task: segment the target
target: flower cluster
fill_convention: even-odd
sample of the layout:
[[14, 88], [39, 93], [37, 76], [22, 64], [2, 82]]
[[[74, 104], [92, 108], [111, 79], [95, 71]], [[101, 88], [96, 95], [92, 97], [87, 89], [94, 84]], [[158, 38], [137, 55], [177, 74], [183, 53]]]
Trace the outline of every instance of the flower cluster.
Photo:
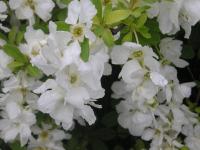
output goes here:
[[105, 96], [105, 91], [100, 82], [103, 76], [112, 74], [112, 65], [120, 65], [119, 81], [115, 81], [111, 87], [113, 91], [112, 98], [121, 100], [116, 107], [118, 115], [118, 123], [124, 128], [129, 130], [130, 134], [150, 142], [150, 150], [177, 150], [181, 149], [199, 150], [200, 136], [200, 125], [198, 115], [189, 108], [183, 99], [191, 97], [192, 88], [196, 86], [195, 82], [181, 83], [178, 78], [178, 72], [176, 68], [184, 68], [190, 64], [181, 57], [184, 42], [175, 38], [175, 34], [181, 30], [185, 31], [185, 39], [189, 38], [194, 25], [200, 21], [200, 0], [119, 0], [45, 0], [0, 0], [0, 78], [1, 82], [0, 97], [0, 138], [9, 144], [18, 141], [21, 147], [25, 147], [29, 150], [64, 150], [66, 146], [62, 142], [71, 139], [70, 131], [74, 130], [77, 123], [83, 126], [94, 124], [97, 119], [93, 109], [104, 107], [97, 101]]
[[191, 88], [195, 86], [195, 83], [191, 82], [187, 83], [179, 83], [176, 68], [168, 64], [174, 63], [173, 64], [178, 67], [185, 67], [188, 63], [178, 57], [181, 49], [181, 41], [170, 39], [172, 38], [166, 38], [161, 41], [160, 48], [160, 57], [148, 46], [142, 46], [136, 43], [126, 42], [121, 46], [115, 46], [112, 50], [111, 55], [112, 63], [114, 64], [123, 65], [122, 69], [119, 75], [122, 79], [114, 83], [112, 87], [114, 92], [113, 97], [124, 99], [117, 106], [117, 110], [119, 114], [118, 122], [123, 127], [128, 129], [133, 136], [139, 136], [144, 140], [148, 141], [151, 140], [151, 150], [170, 149], [178, 149], [184, 146], [184, 142], [177, 140], [181, 134], [188, 136], [185, 141], [188, 146], [193, 150], [199, 140], [192, 140], [195, 143], [187, 142], [196, 135], [189, 136], [192, 132], [186, 130], [195, 130], [195, 125], [199, 126], [197, 115], [191, 112], [186, 105], [183, 104], [183, 99], [189, 97], [191, 93]]

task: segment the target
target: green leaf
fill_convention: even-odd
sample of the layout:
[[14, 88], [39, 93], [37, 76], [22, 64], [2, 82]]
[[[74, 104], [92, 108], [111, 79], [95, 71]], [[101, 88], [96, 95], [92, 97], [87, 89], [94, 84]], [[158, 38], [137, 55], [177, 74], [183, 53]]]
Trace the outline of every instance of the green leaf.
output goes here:
[[134, 147], [134, 148], [138, 150], [142, 150], [145, 149], [145, 144], [142, 140], [138, 139], [137, 139], [135, 144]]
[[142, 37], [144, 36], [139, 35], [138, 37], [141, 44], [144, 45], [154, 45], [154, 46], [160, 43], [160, 33], [159, 26], [156, 20], [148, 20], [145, 25], [148, 27], [149, 31], [150, 35], [151, 33], [151, 38], [147, 38], [149, 39]]
[[2, 39], [6, 41], [7, 41], [7, 38], [5, 34], [2, 33], [4, 32], [0, 32], [0, 39]]
[[86, 38], [84, 38], [84, 40], [81, 44], [81, 54], [80, 55], [83, 61], [87, 62], [89, 59], [89, 52], [90, 54], [89, 47], [89, 40]]
[[136, 23], [137, 28], [139, 28], [143, 26], [144, 26], [144, 25], [147, 20], [147, 15], [146, 14], [142, 14], [139, 18]]
[[57, 0], [66, 5], [67, 5], [72, 1], [70, 0]]
[[15, 142], [11, 144], [10, 145], [11, 149], [14, 150], [26, 150], [26, 148], [25, 147], [21, 147], [21, 146], [19, 142]]
[[200, 107], [196, 107], [195, 110], [196, 113], [200, 114]]
[[14, 61], [10, 63], [9, 62], [8, 66], [12, 71], [16, 71], [25, 65], [24, 64], [24, 63], [16, 61]]
[[105, 19], [108, 15], [111, 11], [112, 13], [112, 5], [113, 4], [110, 3], [106, 4], [106, 5], [104, 9], [103, 16], [105, 22]]
[[17, 34], [17, 27], [15, 26], [13, 26], [8, 35], [8, 39], [10, 44], [14, 44], [15, 43], [15, 39]]
[[131, 13], [131, 11], [129, 10], [116, 10], [111, 12], [106, 16], [105, 21], [105, 22], [107, 25], [111, 25], [112, 24], [117, 23], [127, 18]]
[[31, 65], [33, 64], [29, 64], [26, 68], [26, 70], [29, 75], [33, 77], [39, 77], [41, 74], [40, 70], [36, 67], [34, 66]]
[[97, 10], [97, 15], [100, 20], [102, 19], [102, 0], [92, 0], [92, 1], [95, 6]]
[[151, 34], [149, 33], [149, 29], [147, 27], [143, 26], [137, 30], [143, 37], [147, 39], [151, 38]]
[[55, 22], [57, 26], [57, 30], [62, 31], [69, 31], [70, 26], [63, 21], [59, 21]]
[[9, 55], [9, 56], [13, 58], [17, 61], [23, 63], [28, 63], [28, 60], [26, 56], [21, 53], [19, 49], [15, 46], [10, 44], [5, 44], [3, 47], [4, 52]]
[[149, 7], [147, 6], [143, 7], [139, 7], [133, 10], [134, 11], [130, 14], [133, 16], [137, 18], [141, 16], [142, 13], [146, 11]]
[[18, 45], [23, 41], [24, 37], [24, 32], [22, 31], [18, 31], [16, 38], [16, 44]]
[[104, 31], [104, 28], [103, 27], [99, 25], [95, 25], [93, 30], [96, 35], [100, 37], [101, 37]]
[[184, 146], [179, 149], [181, 150], [188, 150], [190, 149], [186, 146]]
[[102, 35], [102, 37], [104, 41], [108, 47], [112, 47], [114, 44], [114, 38], [110, 30], [108, 29], [104, 29]]
[[133, 37], [132, 38], [132, 33], [130, 32], [128, 33], [123, 37], [122, 42], [122, 43], [127, 42], [131, 42]]

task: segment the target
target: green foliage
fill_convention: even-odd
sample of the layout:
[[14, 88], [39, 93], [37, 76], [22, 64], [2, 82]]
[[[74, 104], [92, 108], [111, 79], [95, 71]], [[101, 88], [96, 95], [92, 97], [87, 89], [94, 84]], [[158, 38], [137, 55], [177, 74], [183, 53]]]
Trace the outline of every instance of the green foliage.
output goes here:
[[63, 21], [58, 21], [56, 22], [55, 22], [57, 26], [57, 30], [60, 31], [69, 31], [70, 30], [70, 26]]
[[19, 142], [17, 141], [10, 144], [10, 146], [11, 150], [26, 150], [26, 148], [21, 146]]
[[17, 61], [26, 64], [24, 63], [28, 63], [28, 60], [26, 56], [24, 56], [16, 46], [9, 44], [5, 44], [3, 47], [4, 52], [8, 55], [13, 58]]
[[112, 11], [106, 15], [105, 20], [105, 24], [109, 25], [120, 22], [121, 21], [127, 18], [131, 13], [131, 11], [129, 10], [114, 10], [116, 11]]
[[89, 48], [90, 50], [89, 45], [89, 40], [86, 38], [84, 38], [84, 40], [81, 44], [81, 52], [80, 57], [81, 57], [83, 61], [87, 62], [89, 59], [89, 55], [90, 53]]

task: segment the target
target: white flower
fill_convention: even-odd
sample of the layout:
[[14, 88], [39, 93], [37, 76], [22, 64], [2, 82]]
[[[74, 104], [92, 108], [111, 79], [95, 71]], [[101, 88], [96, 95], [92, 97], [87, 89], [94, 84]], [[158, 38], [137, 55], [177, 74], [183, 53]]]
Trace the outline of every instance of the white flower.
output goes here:
[[173, 95], [172, 97], [175, 102], [180, 104], [180, 102], [181, 104], [184, 98], [188, 98], [191, 94], [191, 90], [195, 85], [195, 83], [193, 82], [187, 82], [189, 83], [185, 83], [176, 85], [175, 86], [173, 90]]
[[[36, 93], [42, 93], [38, 101], [38, 107], [41, 112], [50, 114], [51, 117], [55, 119], [56, 123], [58, 124], [62, 123], [63, 127], [67, 130], [72, 127], [73, 123], [73, 119], [76, 118], [74, 115], [77, 115], [77, 117], [81, 117], [87, 121], [90, 125], [93, 124], [96, 119], [96, 118], [93, 111], [90, 106], [85, 105], [89, 99], [87, 91], [82, 87], [80, 87], [72, 88], [68, 90], [63, 88], [56, 83], [55, 80], [50, 80], [49, 78], [42, 86], [35, 90]], [[70, 81], [74, 81], [70, 84], [75, 87], [76, 81], [74, 77], [70, 78]], [[78, 95], [76, 94], [79, 93]]]
[[158, 58], [158, 57], [153, 51], [150, 47], [145, 46], [143, 47], [139, 44], [134, 43], [130, 42], [126, 42], [121, 46], [114, 46], [111, 53], [111, 59], [113, 64], [125, 64], [126, 62], [129, 58], [134, 59], [135, 59], [142, 62], [146, 61], [146, 59], [151, 59], [149, 58], [155, 59], [152, 57]]
[[149, 15], [151, 18], [157, 16], [157, 21], [158, 19], [160, 29], [162, 33], [167, 34], [173, 34], [180, 30], [180, 26], [181, 27], [185, 30], [185, 38], [189, 38], [189, 37], [191, 33], [191, 26], [195, 25], [200, 19], [200, 15], [199, 15], [198, 11], [200, 7], [200, 1], [198, 0], [189, 0], [191, 1], [186, 0], [182, 0], [166, 1], [164, 0], [158, 3], [155, 3], [152, 7], [149, 12]]
[[33, 134], [37, 136], [37, 138], [32, 137], [30, 138], [30, 142], [28, 144], [28, 150], [37, 149], [49, 149], [60, 150], [64, 150], [62, 142], [62, 140], [67, 139], [69, 139], [71, 136], [63, 131], [58, 129], [53, 129], [51, 125], [47, 124], [42, 124], [42, 128], [40, 128], [37, 126], [35, 126], [32, 128]]
[[19, 135], [21, 146], [24, 146], [28, 141], [31, 135], [31, 131], [30, 127], [37, 122], [34, 114], [31, 111], [23, 109], [17, 104], [13, 102], [9, 102], [6, 108], [5, 113], [2, 117], [4, 118], [2, 119], [0, 119], [0, 127], [1, 135], [5, 142], [7, 142], [14, 141], [17, 137], [17, 135]]
[[93, 17], [96, 15], [97, 11], [95, 7], [90, 0], [83, 0], [77, 1], [79, 0], [73, 0], [68, 6], [68, 16], [65, 22], [72, 25], [71, 28], [71, 33], [74, 39], [82, 42], [84, 38], [85, 37], [89, 39], [91, 41], [95, 41], [95, 37], [96, 38], [93, 32], [91, 32], [90, 27], [91, 29], [92, 21]]
[[51, 12], [53, 9], [55, 5], [52, 0], [9, 0], [9, 4], [11, 9], [15, 10], [16, 15], [18, 19], [25, 19], [29, 20], [31, 24], [34, 24], [34, 14], [36, 14], [45, 22], [49, 20], [51, 16]]
[[[11, 71], [8, 67], [7, 65], [12, 62], [12, 58], [10, 57], [0, 48], [0, 78], [1, 80], [7, 77], [11, 76]], [[5, 43], [6, 42], [0, 39], [0, 47], [4, 45]]]
[[182, 41], [176, 40], [171, 39], [173, 38], [165, 38], [161, 40], [160, 47], [160, 51], [164, 57], [166, 59], [171, 62], [177, 67], [183, 68], [189, 64], [185, 61], [181, 59], [180, 59], [182, 47], [181, 44], [182, 46]]
[[185, 131], [184, 131], [186, 136], [188, 137], [185, 138], [185, 142], [189, 149], [191, 150], [195, 150], [199, 149], [200, 135], [200, 125], [198, 124], [193, 127], [191, 123], [190, 125], [188, 125], [183, 128]]

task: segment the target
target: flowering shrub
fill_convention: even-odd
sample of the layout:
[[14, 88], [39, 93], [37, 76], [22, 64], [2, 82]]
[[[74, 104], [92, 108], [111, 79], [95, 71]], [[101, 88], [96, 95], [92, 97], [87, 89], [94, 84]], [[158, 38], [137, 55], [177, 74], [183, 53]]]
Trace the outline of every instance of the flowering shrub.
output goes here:
[[200, 19], [200, 0], [0, 0], [0, 76], [1, 82], [0, 105], [0, 148], [4, 150], [84, 150], [88, 149], [95, 150], [126, 150], [130, 149], [143, 150], [200, 150], [200, 107], [198, 103], [200, 96], [199, 60], [200, 56], [199, 43], [200, 27], [198, 23]]

